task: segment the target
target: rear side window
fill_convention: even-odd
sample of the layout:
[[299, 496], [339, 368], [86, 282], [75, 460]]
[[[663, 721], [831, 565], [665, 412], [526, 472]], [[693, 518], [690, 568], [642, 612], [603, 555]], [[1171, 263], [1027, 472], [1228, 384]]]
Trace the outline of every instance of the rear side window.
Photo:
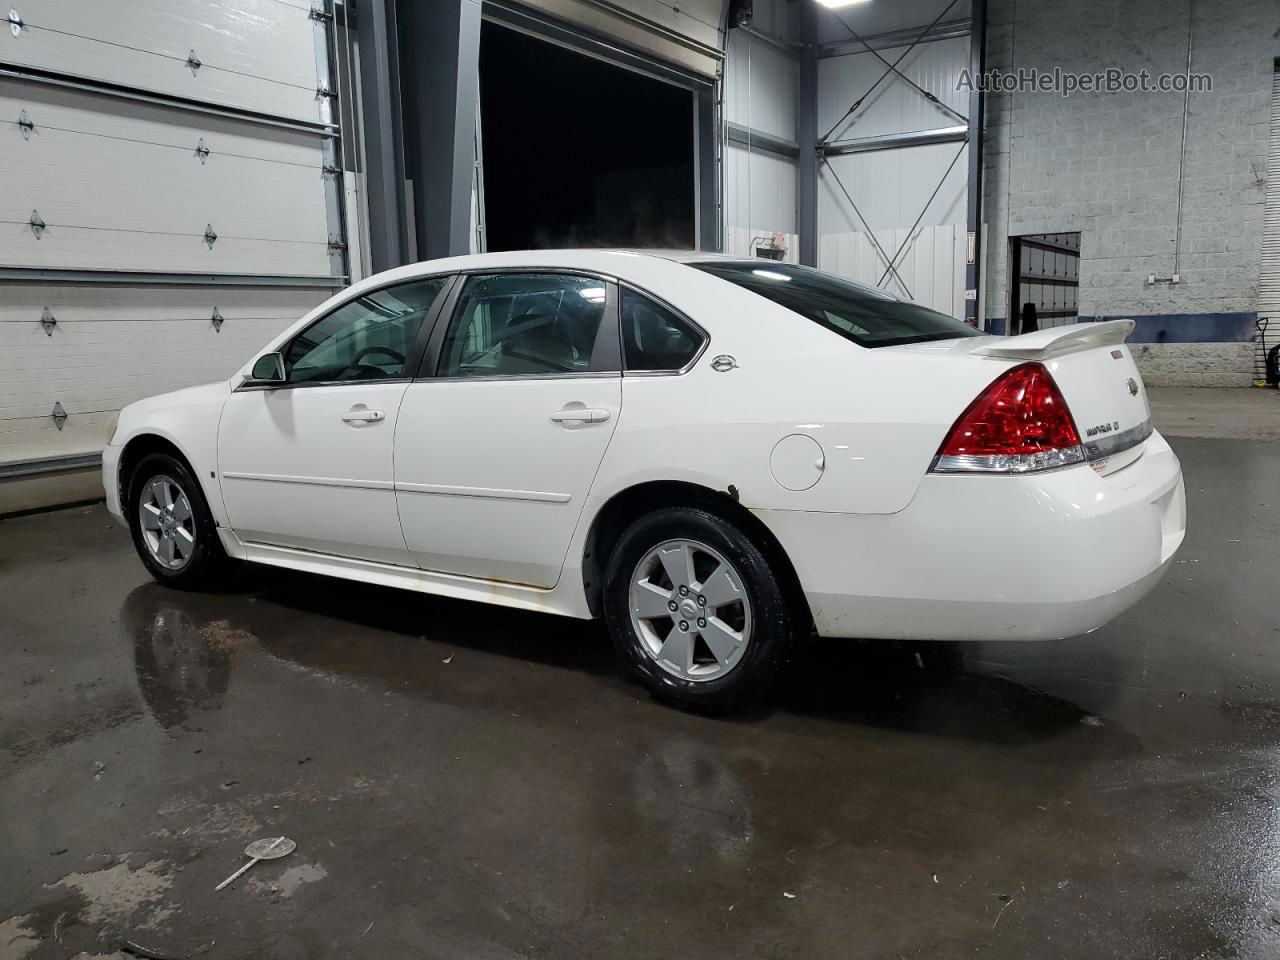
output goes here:
[[621, 293], [622, 338], [625, 366], [628, 371], [678, 371], [687, 365], [697, 354], [703, 343], [702, 336], [674, 312], [646, 296], [624, 287]]
[[861, 285], [813, 269], [787, 264], [750, 261], [693, 263], [693, 267], [733, 283], [791, 310], [863, 347], [875, 347], [977, 336], [982, 334], [961, 321], [921, 306], [894, 298], [877, 289]]
[[606, 306], [607, 290], [602, 280], [576, 275], [515, 273], [469, 276], [444, 340], [438, 375], [445, 377], [559, 375], [588, 372], [600, 368], [593, 355]]

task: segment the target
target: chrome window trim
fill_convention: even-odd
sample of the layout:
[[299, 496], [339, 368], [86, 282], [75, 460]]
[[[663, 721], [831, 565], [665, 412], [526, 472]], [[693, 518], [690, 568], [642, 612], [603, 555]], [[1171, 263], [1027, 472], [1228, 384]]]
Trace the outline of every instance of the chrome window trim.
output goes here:
[[450, 376], [444, 377], [438, 376], [418, 378], [411, 382], [415, 383], [459, 383], [517, 381], [581, 379], [593, 378], [602, 379], [616, 379], [622, 376], [620, 371], [612, 370], [610, 371], [578, 371], [561, 373], [557, 372], [519, 375]]
[[294, 383], [283, 382], [279, 383], [242, 383], [233, 389], [232, 393], [305, 389], [321, 387], [352, 386], [350, 387], [407, 383], [411, 383], [413, 378], [403, 377], [357, 380], [327, 381], [306, 381]]

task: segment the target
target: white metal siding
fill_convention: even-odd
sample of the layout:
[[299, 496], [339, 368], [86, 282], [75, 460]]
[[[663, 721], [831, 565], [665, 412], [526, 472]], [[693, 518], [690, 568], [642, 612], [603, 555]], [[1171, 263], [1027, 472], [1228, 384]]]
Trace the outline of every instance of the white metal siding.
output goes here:
[[[10, 0], [24, 25], [15, 37], [9, 29], [0, 32], [0, 61], [286, 117], [311, 121], [321, 120], [317, 91], [313, 21], [309, 19], [310, 4], [300, 0], [62, 0]], [[202, 65], [194, 72], [186, 62], [193, 50]]]
[[1264, 220], [1262, 263], [1259, 288], [1259, 315], [1272, 319], [1269, 342], [1276, 336], [1276, 328], [1280, 326], [1280, 71], [1276, 71], [1273, 79], [1272, 108]]
[[[910, 241], [897, 262], [897, 273], [907, 285], [913, 301], [961, 320], [965, 314], [963, 294], [967, 229], [962, 223], [920, 227], [914, 234], [909, 234], [907, 228], [875, 230], [875, 238], [890, 257], [910, 236]], [[827, 233], [819, 239], [819, 268], [868, 285], [878, 285], [887, 267], [865, 232]], [[892, 273], [880, 287], [903, 298], [909, 295]]]

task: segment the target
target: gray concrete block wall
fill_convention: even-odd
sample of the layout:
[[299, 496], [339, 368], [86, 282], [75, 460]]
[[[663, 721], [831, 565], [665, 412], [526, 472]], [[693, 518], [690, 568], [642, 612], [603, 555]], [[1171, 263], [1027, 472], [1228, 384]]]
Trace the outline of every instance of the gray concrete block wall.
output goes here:
[[[992, 318], [1007, 315], [1007, 236], [1078, 230], [1082, 234], [1079, 303], [1081, 316], [1187, 316], [1185, 323], [1163, 324], [1182, 338], [1197, 339], [1196, 314], [1249, 314], [1257, 309], [1272, 76], [1280, 45], [1280, 0], [1194, 0], [1192, 71], [1213, 74], [1213, 92], [1191, 93], [1185, 157], [1182, 240], [1176, 265], [1180, 284], [1147, 284], [1148, 275], [1167, 277], [1174, 273], [1183, 95], [1179, 93], [993, 93], [987, 100], [984, 212], [986, 227], [985, 315]], [[1176, 74], [1187, 69], [1188, 6], [1187, 0], [1065, 0], [1055, 4], [990, 0], [987, 68], [1097, 72], [1108, 68]], [[1190, 342], [1159, 344], [1161, 351], [1150, 351], [1152, 376], [1186, 378], [1164, 382], [1248, 382], [1253, 360], [1248, 350]]]

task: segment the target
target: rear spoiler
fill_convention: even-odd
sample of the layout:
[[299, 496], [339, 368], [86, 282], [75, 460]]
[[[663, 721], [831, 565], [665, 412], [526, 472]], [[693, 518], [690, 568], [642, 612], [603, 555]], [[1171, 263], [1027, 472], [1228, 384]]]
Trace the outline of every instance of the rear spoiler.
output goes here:
[[1130, 318], [1110, 321], [1078, 323], [1005, 338], [988, 338], [970, 352], [976, 355], [1036, 361], [1094, 348], [1122, 344], [1136, 326]]

